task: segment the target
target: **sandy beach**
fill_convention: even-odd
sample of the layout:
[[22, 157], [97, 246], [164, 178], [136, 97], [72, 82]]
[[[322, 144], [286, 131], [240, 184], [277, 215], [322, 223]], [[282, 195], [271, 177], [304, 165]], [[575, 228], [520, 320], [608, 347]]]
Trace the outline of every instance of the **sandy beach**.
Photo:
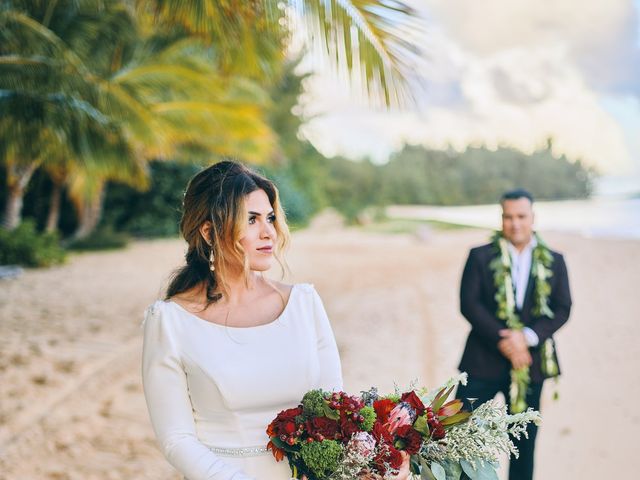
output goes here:
[[[170, 271], [182, 262], [184, 243], [177, 239], [133, 242], [125, 251], [73, 254], [66, 265], [45, 270], [28, 270], [18, 279], [0, 281], [0, 480], [147, 480], [181, 479], [158, 451], [147, 415], [140, 380], [141, 321], [145, 307], [161, 295]], [[313, 283], [321, 295], [332, 322], [342, 358], [346, 390], [356, 392], [376, 384], [384, 392], [411, 384], [434, 386], [454, 375], [469, 325], [458, 312], [458, 283], [469, 247], [485, 243], [489, 232], [482, 230], [432, 231], [420, 239], [410, 234], [374, 234], [318, 221], [313, 227], [294, 234], [288, 258], [291, 272], [287, 281]], [[538, 438], [536, 479], [569, 479], [632, 478], [636, 445], [631, 436], [640, 428], [640, 415], [631, 404], [640, 394], [638, 345], [640, 337], [640, 267], [640, 241], [585, 238], [576, 235], [542, 232], [548, 243], [566, 256], [574, 301], [570, 322], [557, 335], [563, 376], [559, 384], [560, 400], [552, 401], [553, 385], [548, 382], [543, 393], [543, 426]]]

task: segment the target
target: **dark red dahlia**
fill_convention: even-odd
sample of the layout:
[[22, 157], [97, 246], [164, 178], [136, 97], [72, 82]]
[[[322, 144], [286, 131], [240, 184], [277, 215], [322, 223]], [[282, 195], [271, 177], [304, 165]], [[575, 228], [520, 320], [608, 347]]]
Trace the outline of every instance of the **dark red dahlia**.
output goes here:
[[417, 431], [411, 426], [406, 425], [398, 428], [396, 432], [396, 437], [401, 440], [404, 445], [404, 450], [411, 455], [416, 454], [420, 449], [423, 440], [421, 434]]
[[416, 412], [417, 416], [419, 416], [423, 414], [426, 408], [421, 400], [415, 392], [416, 391], [405, 392], [401, 397], [401, 401], [409, 404]]
[[327, 439], [336, 440], [336, 434], [340, 434], [340, 426], [337, 421], [324, 417], [314, 417], [307, 420], [305, 425], [307, 431], [311, 437], [316, 437], [320, 435]]

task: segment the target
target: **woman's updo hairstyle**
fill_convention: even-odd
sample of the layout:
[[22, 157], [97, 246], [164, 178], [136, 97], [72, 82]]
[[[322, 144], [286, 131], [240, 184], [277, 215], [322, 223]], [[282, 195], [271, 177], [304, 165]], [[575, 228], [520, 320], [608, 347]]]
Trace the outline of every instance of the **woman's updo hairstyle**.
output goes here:
[[[189, 182], [183, 199], [183, 212], [180, 224], [180, 230], [189, 247], [185, 256], [186, 265], [177, 270], [170, 282], [166, 295], [167, 299], [199, 285], [206, 287], [207, 306], [219, 300], [228, 290], [225, 280], [229, 266], [241, 266], [248, 282], [250, 272], [248, 259], [240, 243], [245, 225], [248, 225], [248, 214], [245, 207], [245, 197], [256, 190], [263, 190], [266, 194], [275, 214], [274, 226], [277, 233], [274, 251], [277, 261], [284, 267], [282, 253], [288, 243], [289, 235], [284, 212], [280, 204], [278, 191], [274, 183], [243, 165], [232, 161], [221, 161], [199, 172]], [[200, 232], [200, 227], [208, 220], [212, 225], [210, 238], [205, 240]], [[209, 260], [213, 248], [215, 271], [210, 271]]]

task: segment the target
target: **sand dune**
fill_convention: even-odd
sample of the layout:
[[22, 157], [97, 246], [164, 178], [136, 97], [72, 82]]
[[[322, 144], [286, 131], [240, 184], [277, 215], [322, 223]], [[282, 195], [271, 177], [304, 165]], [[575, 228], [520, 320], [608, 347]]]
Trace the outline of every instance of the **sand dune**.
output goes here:
[[[183, 243], [174, 239], [136, 242], [123, 251], [74, 255], [67, 265], [47, 270], [27, 271], [20, 279], [0, 281], [0, 479], [78, 479], [133, 480], [180, 478], [159, 454], [147, 416], [139, 378], [142, 315], [145, 307], [160, 295], [169, 272], [182, 261]], [[487, 231], [433, 232], [421, 241], [410, 235], [382, 235], [318, 225], [295, 234], [288, 258], [292, 273], [287, 280], [316, 284], [331, 318], [341, 353], [347, 389], [354, 392], [377, 385], [385, 391], [414, 382], [434, 386], [454, 374], [468, 327], [457, 307], [459, 277], [469, 247], [485, 242]], [[640, 279], [640, 242], [583, 238], [571, 235], [547, 234], [546, 240], [566, 255], [575, 305], [569, 324], [557, 335], [564, 375], [560, 383], [560, 400], [552, 402], [550, 384], [543, 394], [544, 425], [539, 436], [537, 479], [589, 479], [631, 477], [635, 443], [631, 437], [640, 426], [640, 416], [630, 404], [639, 395], [637, 342], [640, 337], [640, 297], [636, 292]]]

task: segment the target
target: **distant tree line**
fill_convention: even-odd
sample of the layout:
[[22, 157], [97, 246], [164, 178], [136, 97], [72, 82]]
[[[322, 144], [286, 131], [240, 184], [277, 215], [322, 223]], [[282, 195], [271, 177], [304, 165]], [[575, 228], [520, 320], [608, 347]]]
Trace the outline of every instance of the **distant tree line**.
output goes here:
[[550, 141], [547, 147], [528, 154], [509, 147], [503, 147], [493, 150], [483, 147], [469, 147], [463, 151], [430, 149], [423, 146], [407, 145], [400, 151], [394, 154], [386, 164], [377, 165], [368, 160], [356, 162], [337, 157], [330, 160], [326, 192], [331, 204], [351, 219], [355, 219], [359, 212], [367, 206], [394, 204], [461, 205], [483, 204], [496, 202], [504, 191], [517, 187], [527, 188], [539, 200], [588, 199], [593, 191], [596, 171], [579, 160], [571, 161], [564, 155], [554, 155]]
[[[462, 152], [430, 149], [422, 146], [408, 145], [392, 156], [387, 164], [377, 165], [368, 160], [354, 161], [341, 157], [325, 158], [309, 143], [292, 134], [297, 131], [300, 121], [299, 117], [283, 115], [289, 122], [288, 126], [278, 124], [282, 137], [282, 158], [272, 166], [254, 166], [278, 184], [285, 209], [291, 224], [304, 226], [315, 213], [326, 207], [334, 207], [351, 223], [358, 221], [360, 215], [367, 207], [381, 207], [392, 204], [465, 205], [495, 203], [506, 190], [518, 187], [527, 188], [538, 200], [587, 199], [592, 193], [596, 172], [578, 160], [573, 162], [563, 155], [554, 155], [550, 143], [546, 148], [527, 154], [513, 148], [503, 147], [493, 150], [483, 147], [470, 147]], [[171, 235], [176, 233], [182, 190], [188, 179], [200, 167], [175, 164], [153, 163], [152, 188], [147, 192], [139, 193], [123, 185], [110, 187], [106, 205], [106, 218], [115, 228], [136, 235]], [[280, 94], [282, 112], [288, 112], [296, 96]], [[292, 74], [283, 90], [300, 88], [300, 78]]]

